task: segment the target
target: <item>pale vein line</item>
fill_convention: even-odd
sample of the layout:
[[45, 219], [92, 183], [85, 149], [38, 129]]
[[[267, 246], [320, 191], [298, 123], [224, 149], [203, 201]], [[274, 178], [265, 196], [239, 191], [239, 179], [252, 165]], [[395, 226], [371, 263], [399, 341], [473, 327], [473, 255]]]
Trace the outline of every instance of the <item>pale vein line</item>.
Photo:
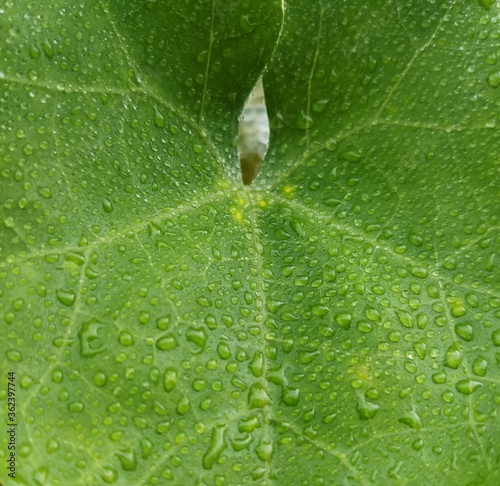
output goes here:
[[200, 110], [199, 114], [198, 123], [200, 126], [202, 123], [204, 110], [208, 85], [208, 81], [211, 59], [214, 37], [215, 8], [215, 0], [212, 0], [211, 22], [207, 60], [205, 70], [205, 76], [203, 89]]
[[[473, 433], [475, 439], [481, 450], [482, 455], [489, 472], [491, 473], [493, 469], [487, 452], [485, 451], [483, 442], [480, 437], [478, 432], [477, 427], [472, 415], [474, 408], [472, 398], [473, 400], [473, 392], [466, 397], [469, 403], [468, 410], [469, 408], [468, 422]], [[457, 339], [452, 325], [453, 319], [451, 315], [446, 296], [441, 284], [438, 279], [439, 297], [443, 305], [448, 325], [448, 329], [452, 340], [456, 345], [461, 347], [461, 343]], [[470, 374], [465, 362], [462, 360], [461, 365], [467, 378], [471, 381], [473, 377]]]
[[410, 70], [422, 52], [426, 50], [432, 43], [434, 39], [438, 33], [448, 14], [454, 6], [453, 1], [441, 19], [438, 24], [436, 28], [432, 34], [429, 38], [421, 47], [417, 49], [412, 57], [402, 72], [400, 73], [398, 81], [397, 81], [389, 92], [385, 100], [376, 114], [374, 118], [375, 120], [379, 119], [382, 113], [396, 92]]
[[[316, 148], [306, 152], [293, 164], [277, 178], [275, 182], [266, 189], [270, 190], [274, 189], [287, 178], [299, 167], [305, 163], [310, 157], [328, 148], [326, 143]], [[366, 124], [352, 129], [346, 132], [341, 134], [336, 138], [329, 140], [328, 144], [335, 144], [342, 140], [347, 138], [361, 131], [367, 127], [372, 125], [370, 124]]]
[[106, 94], [127, 95], [131, 93], [130, 89], [125, 89], [114, 87], [106, 87], [104, 88], [96, 86], [76, 86], [69, 84], [51, 85], [53, 84], [37, 81], [27, 80], [22, 77], [5, 75], [5, 73], [0, 73], [0, 82], [3, 81], [7, 84], [9, 83], [23, 85], [28, 87], [39, 88], [60, 93], [94, 94]]
[[286, 428], [302, 438], [307, 442], [339, 460], [342, 465], [355, 475], [360, 484], [368, 485], [369, 484], [364, 477], [361, 472], [354, 468], [347, 459], [347, 454], [343, 452], [339, 452], [335, 449], [331, 449], [328, 445], [316, 439], [312, 439], [305, 435], [293, 424], [289, 422], [276, 419], [274, 421], [278, 424]]
[[96, 249], [104, 245], [107, 245], [127, 236], [135, 235], [146, 229], [151, 223], [159, 224], [168, 219], [175, 219], [183, 214], [198, 210], [202, 207], [216, 201], [219, 202], [224, 199], [231, 197], [233, 193], [225, 194], [221, 192], [214, 193], [210, 193], [206, 196], [200, 199], [197, 198], [189, 201], [185, 204], [179, 205], [171, 211], [160, 210], [147, 219], [137, 224], [115, 233], [105, 236], [107, 237], [99, 238], [87, 246], [87, 248]]
[[311, 70], [308, 81], [307, 96], [306, 121], [306, 146], [308, 150], [310, 147], [310, 120], [312, 92], [312, 83], [319, 55], [321, 34], [322, 28], [323, 16], [325, 8], [322, 3], [320, 6], [320, 14], [318, 30], [318, 35], [317, 33], [315, 52], [312, 65]]
[[[76, 324], [77, 318], [80, 314], [80, 308], [82, 304], [82, 293], [85, 281], [85, 271], [88, 267], [89, 261], [88, 254], [84, 263], [80, 268], [78, 287], [76, 293], [75, 301], [71, 310], [70, 320], [63, 336], [64, 341], [67, 341], [76, 330]], [[44, 383], [48, 382], [49, 377], [53, 370], [62, 362], [63, 356], [66, 350], [67, 346], [63, 345], [55, 356], [55, 360], [53, 361], [46, 367], [45, 371], [41, 376], [38, 382], [31, 390], [23, 401], [23, 403], [20, 409], [22, 415], [25, 415], [27, 407], [33, 397], [37, 395]]]
[[[259, 239], [258, 226], [257, 220], [256, 207], [250, 192], [248, 192], [248, 199], [250, 206], [249, 217], [252, 228], [253, 240], [255, 251], [255, 265], [257, 273], [258, 287], [258, 291], [260, 299], [262, 321], [260, 323], [260, 330], [263, 352], [263, 369], [261, 383], [267, 394], [270, 396], [269, 387], [269, 382], [267, 376], [269, 367], [267, 358], [266, 349], [265, 325], [267, 314], [267, 305], [266, 294], [264, 289], [263, 266], [263, 257], [261, 251], [262, 246]], [[264, 439], [266, 443], [270, 443], [270, 432], [269, 427], [271, 419], [270, 406], [267, 406], [263, 411], [263, 429]], [[270, 484], [269, 482], [270, 472], [270, 463], [265, 460], [265, 476], [264, 480], [266, 485]]]
[[[376, 241], [366, 237], [366, 233], [350, 225], [346, 225], [344, 221], [336, 219], [334, 214], [326, 214], [322, 211], [316, 208], [311, 208], [295, 200], [286, 198], [276, 194], [274, 194], [270, 197], [276, 201], [280, 201], [285, 205], [307, 215], [312, 215], [330, 224], [339, 226], [349, 236], [359, 238], [373, 245], [376, 250], [381, 250], [391, 255], [392, 258], [398, 260], [417, 268], [425, 267], [425, 264], [405, 254], [396, 253], [391, 247], [378, 240]], [[436, 270], [431, 272], [433, 268], [429, 266], [429, 277], [446, 282], [452, 285], [487, 295], [494, 295], [493, 290], [483, 290], [474, 288], [462, 283], [457, 283], [451, 280], [447, 277], [441, 274]]]

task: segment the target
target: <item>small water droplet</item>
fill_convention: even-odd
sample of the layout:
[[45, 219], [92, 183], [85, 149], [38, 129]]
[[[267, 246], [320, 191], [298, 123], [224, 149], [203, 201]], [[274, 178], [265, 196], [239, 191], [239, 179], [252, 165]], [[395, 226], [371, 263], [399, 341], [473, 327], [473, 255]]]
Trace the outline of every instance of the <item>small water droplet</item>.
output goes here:
[[84, 409], [84, 404], [81, 402], [75, 401], [77, 402], [72, 402], [68, 404], [67, 409], [71, 412], [77, 413], [78, 412], [82, 412]]

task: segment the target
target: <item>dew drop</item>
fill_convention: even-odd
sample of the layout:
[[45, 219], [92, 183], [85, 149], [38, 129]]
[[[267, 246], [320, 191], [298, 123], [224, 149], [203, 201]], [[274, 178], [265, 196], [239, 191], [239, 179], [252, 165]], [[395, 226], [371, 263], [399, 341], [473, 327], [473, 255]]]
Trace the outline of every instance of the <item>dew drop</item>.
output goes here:
[[208, 449], [203, 457], [202, 462], [203, 468], [207, 470], [211, 470], [216, 461], [218, 460], [223, 451], [227, 446], [224, 435], [225, 433], [226, 426], [218, 424], [215, 424], [212, 430], [211, 442]]
[[472, 341], [474, 338], [473, 328], [471, 324], [467, 322], [468, 323], [460, 323], [455, 325], [455, 330], [456, 334], [464, 340], [468, 342], [468, 341]]
[[262, 408], [271, 403], [269, 395], [260, 383], [255, 383], [249, 388], [248, 399], [248, 404], [250, 409], [257, 408]]
[[99, 332], [103, 327], [98, 320], [93, 319], [84, 323], [83, 324], [78, 334], [80, 342], [80, 352], [83, 357], [92, 357], [99, 353], [103, 352], [107, 349], [99, 335]]
[[497, 330], [492, 333], [492, 341], [495, 347], [500, 347], [500, 330]]
[[154, 112], [154, 122], [156, 126], [160, 128], [164, 127], [165, 123], [165, 119], [164, 115], [160, 112], [158, 108], [155, 105]]
[[463, 358], [461, 351], [461, 347], [458, 343], [454, 343], [454, 344], [450, 346], [446, 352], [445, 357], [445, 365], [450, 368], [455, 369], [459, 367], [462, 362]]
[[56, 296], [60, 303], [68, 307], [72, 306], [75, 302], [76, 298], [76, 293], [72, 290], [66, 290], [60, 289], [56, 291]]
[[163, 386], [165, 390], [165, 391], [170, 392], [174, 389], [177, 384], [178, 379], [177, 374], [177, 370], [173, 368], [167, 368], [164, 373]]
[[474, 380], [468, 379], [464, 379], [459, 381], [456, 383], [456, 390], [465, 395], [469, 395], [476, 391], [481, 385], [482, 387], [482, 383]]
[[399, 311], [396, 311], [398, 318], [402, 325], [408, 328], [412, 328], [414, 327], [414, 323], [413, 316], [409, 313], [405, 311], [401, 310], [397, 310]]
[[119, 460], [123, 470], [128, 471], [135, 471], [137, 467], [137, 462], [134, 451], [130, 450], [121, 450], [116, 454]]
[[488, 76], [488, 83], [491, 87], [496, 88], [500, 86], [500, 71], [496, 70], [492, 70]]
[[484, 357], [480, 356], [478, 356], [474, 361], [472, 367], [473, 372], [478, 376], [482, 377], [486, 375], [488, 363]]
[[11, 361], [15, 362], [19, 362], [22, 361], [22, 354], [17, 350], [11, 349], [6, 352], [6, 354], [7, 358]]
[[103, 210], [107, 213], [110, 213], [114, 210], [112, 202], [107, 198], [103, 198], [101, 202]]
[[335, 317], [336, 322], [343, 328], [349, 331], [351, 323], [352, 319], [352, 315], [348, 313], [344, 312], [337, 314]]
[[257, 350], [254, 354], [253, 358], [249, 366], [252, 373], [256, 378], [261, 377], [263, 373], [264, 361], [263, 353]]
[[420, 416], [413, 410], [413, 411], [408, 412], [402, 417], [398, 419], [399, 422], [404, 424], [416, 430], [420, 430], [422, 427], [422, 421]]
[[377, 404], [368, 401], [364, 401], [357, 404], [356, 410], [360, 419], [363, 420], [368, 420], [373, 418], [378, 412], [380, 408]]
[[171, 350], [178, 346], [179, 344], [177, 340], [174, 336], [170, 335], [164, 335], [158, 339], [156, 343], [156, 347], [160, 350]]

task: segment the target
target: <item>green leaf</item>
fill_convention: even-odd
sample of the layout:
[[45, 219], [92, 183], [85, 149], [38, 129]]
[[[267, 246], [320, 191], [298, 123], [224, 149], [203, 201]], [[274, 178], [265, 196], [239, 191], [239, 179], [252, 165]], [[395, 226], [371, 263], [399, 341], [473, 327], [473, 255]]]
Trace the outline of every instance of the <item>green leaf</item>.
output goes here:
[[[255, 0], [20, 2], [5, 1], [0, 10], [0, 224], [1, 405], [8, 425], [0, 437], [3, 485], [320, 484], [459, 484], [496, 485], [500, 480], [499, 418], [500, 340], [500, 175], [499, 4], [494, 1], [333, 2], [317, 0]], [[243, 186], [237, 158], [238, 121], [246, 98], [262, 74], [271, 127], [271, 143], [259, 174], [252, 186]]]

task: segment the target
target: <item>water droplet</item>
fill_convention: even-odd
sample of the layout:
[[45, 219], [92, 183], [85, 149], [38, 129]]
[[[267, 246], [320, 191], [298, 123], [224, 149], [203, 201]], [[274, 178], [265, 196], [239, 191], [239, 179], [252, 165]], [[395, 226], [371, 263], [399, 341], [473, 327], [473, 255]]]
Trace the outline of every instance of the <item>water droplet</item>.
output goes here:
[[455, 330], [456, 334], [466, 341], [472, 341], [474, 337], [473, 328], [471, 324], [467, 322], [468, 323], [460, 323], [455, 325]]
[[177, 370], [173, 368], [167, 368], [164, 373], [164, 377], [163, 384], [165, 391], [169, 392], [173, 390], [177, 384], [178, 379], [177, 376]]
[[104, 371], [100, 370], [99, 370], [94, 373], [93, 382], [98, 386], [104, 386], [107, 382], [107, 377]]
[[190, 404], [189, 399], [186, 395], [178, 401], [176, 409], [178, 414], [183, 415], [184, 415], [189, 412], [191, 408]]
[[107, 198], [103, 198], [102, 201], [101, 201], [104, 212], [109, 213], [110, 213], [114, 210], [112, 202]]
[[83, 357], [92, 357], [99, 353], [104, 352], [107, 348], [99, 336], [99, 332], [103, 326], [95, 318], [93, 320], [83, 323], [78, 335], [80, 342], [80, 352]]
[[500, 347], [500, 330], [497, 330], [492, 333], [492, 341], [495, 347]]
[[229, 345], [225, 342], [219, 342], [217, 346], [217, 351], [219, 355], [220, 358], [225, 360], [231, 357], [231, 353]]
[[492, 70], [494, 71], [491, 71], [488, 77], [488, 83], [491, 87], [496, 88], [500, 85], [500, 71], [496, 70]]
[[126, 346], [130, 346], [134, 344], [134, 340], [133, 337], [130, 332], [122, 330], [121, 332], [120, 330], [119, 338], [118, 338], [121, 345]]
[[58, 441], [53, 439], [52, 439], [47, 442], [47, 444], [46, 449], [49, 454], [51, 454], [55, 452], [59, 449], [60, 446]]
[[211, 442], [209, 447], [202, 460], [202, 464], [204, 469], [211, 470], [214, 464], [219, 458], [223, 451], [227, 446], [224, 435], [225, 435], [226, 426], [224, 425], [217, 424], [212, 428], [212, 433]]
[[248, 394], [248, 404], [251, 409], [256, 408], [262, 408], [271, 403], [269, 395], [260, 383], [254, 383], [250, 388]]
[[352, 315], [346, 312], [338, 313], [335, 317], [336, 322], [343, 328], [347, 330], [351, 329], [350, 328], [351, 323], [352, 319]]
[[207, 341], [208, 337], [207, 333], [205, 329], [201, 327], [192, 327], [187, 330], [186, 337], [187, 341], [192, 342], [196, 344], [198, 348], [196, 351], [197, 354], [203, 352]]
[[263, 352], [258, 351], [256, 352], [255, 352], [252, 360], [250, 364], [249, 365], [251, 371], [254, 376], [258, 378], [258, 377], [262, 376], [263, 372], [264, 362]]
[[284, 403], [289, 406], [294, 406], [298, 404], [300, 396], [300, 389], [298, 388], [283, 387], [282, 390], [282, 397], [281, 397]]
[[46, 39], [41, 43], [44, 52], [48, 59], [51, 60], [54, 56], [54, 50], [52, 45], [48, 39]]
[[179, 344], [177, 340], [174, 336], [170, 335], [164, 335], [158, 339], [156, 343], [156, 347], [161, 350], [171, 350], [178, 346]]
[[446, 383], [447, 377], [446, 373], [442, 372], [440, 372], [432, 375], [432, 379], [434, 383], [438, 384], [442, 384]]
[[480, 356], [478, 356], [474, 361], [472, 367], [473, 372], [478, 376], [482, 376], [481, 377], [486, 375], [488, 363], [484, 357]]
[[137, 462], [134, 451], [130, 450], [121, 450], [116, 454], [124, 471], [135, 471], [137, 467]]
[[158, 108], [155, 105], [154, 112], [155, 110], [154, 117], [154, 122], [156, 126], [160, 128], [164, 127], [165, 123], [165, 119], [164, 115], [160, 112]]
[[255, 451], [259, 459], [266, 462], [270, 462], [272, 458], [273, 452], [273, 446], [271, 442], [267, 441], [264, 440], [259, 443], [256, 448]]
[[84, 409], [84, 404], [81, 402], [75, 401], [77, 402], [72, 402], [68, 404], [67, 408], [70, 412], [74, 412], [74, 413], [78, 412], [82, 412]]
[[456, 389], [461, 393], [466, 395], [470, 395], [471, 394], [481, 386], [482, 386], [482, 383], [474, 380], [468, 379], [464, 379], [459, 381], [456, 383]]
[[462, 362], [463, 358], [461, 351], [461, 347], [458, 342], [450, 346], [446, 352], [445, 357], [445, 365], [453, 369], [457, 369]]
[[398, 419], [398, 421], [416, 430], [420, 430], [422, 427], [422, 421], [420, 416], [413, 410], [408, 412], [404, 415], [404, 416]]
[[401, 310], [397, 310], [396, 312], [400, 322], [404, 326], [408, 328], [413, 328], [414, 326], [414, 321], [413, 316], [409, 313], [405, 311]]
[[368, 420], [373, 418], [378, 412], [380, 408], [377, 404], [368, 401], [364, 401], [357, 404], [356, 410], [360, 419], [363, 420]]
[[11, 349], [7, 351], [6, 355], [9, 360], [14, 362], [18, 362], [22, 361], [22, 354], [17, 350]]
[[50, 188], [44, 187], [42, 187], [38, 189], [39, 194], [43, 197], [49, 199], [52, 197], [52, 192]]
[[76, 298], [76, 293], [72, 290], [66, 290], [60, 289], [56, 291], [56, 296], [60, 303], [68, 307], [72, 306], [75, 302]]
[[116, 482], [118, 478], [118, 473], [115, 469], [110, 466], [104, 466], [106, 467], [102, 467], [103, 472], [101, 476], [102, 481], [107, 484], [112, 484]]

